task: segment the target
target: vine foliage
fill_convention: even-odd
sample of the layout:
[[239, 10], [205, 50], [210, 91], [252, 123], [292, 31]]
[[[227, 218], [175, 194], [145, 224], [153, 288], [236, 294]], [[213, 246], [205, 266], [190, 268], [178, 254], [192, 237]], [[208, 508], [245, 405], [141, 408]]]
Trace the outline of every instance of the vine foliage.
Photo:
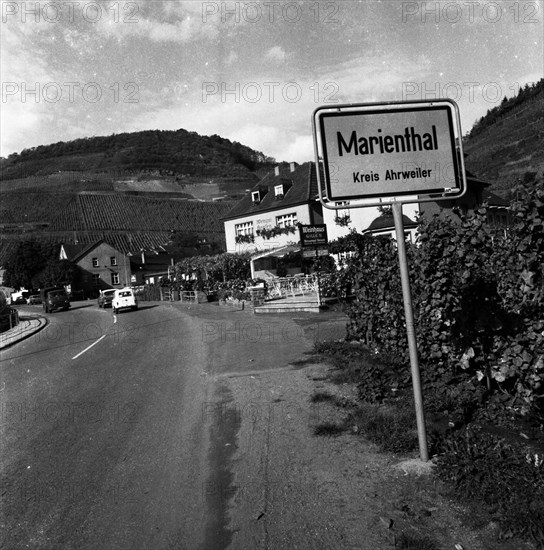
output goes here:
[[[486, 207], [479, 208], [472, 217], [461, 217], [461, 224], [440, 216], [419, 219], [418, 243], [407, 247], [418, 347], [424, 383], [440, 384], [459, 375], [471, 380], [475, 388], [483, 385], [488, 394], [497, 393], [509, 397], [508, 404], [523, 414], [539, 408], [542, 413], [544, 368], [544, 192], [537, 182], [520, 185], [510, 207], [512, 223], [506, 232], [498, 233], [488, 224]], [[356, 251], [353, 257], [346, 260], [342, 278], [347, 274], [356, 299], [348, 308], [348, 338], [364, 341], [374, 352], [391, 356], [407, 365], [408, 354], [399, 266], [395, 243], [391, 240], [350, 234], [343, 243], [335, 243], [334, 249]]]

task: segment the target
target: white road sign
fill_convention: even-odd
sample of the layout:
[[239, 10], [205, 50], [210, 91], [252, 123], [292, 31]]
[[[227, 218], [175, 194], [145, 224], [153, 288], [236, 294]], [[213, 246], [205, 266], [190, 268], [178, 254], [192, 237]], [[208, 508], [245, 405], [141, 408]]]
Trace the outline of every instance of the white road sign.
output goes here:
[[338, 200], [444, 194], [450, 199], [463, 194], [466, 186], [461, 156], [459, 119], [457, 106], [452, 100], [439, 100], [432, 102], [409, 102], [390, 104], [361, 104], [318, 108], [314, 113], [314, 130], [318, 135], [314, 138], [323, 162], [327, 199], [331, 201]]

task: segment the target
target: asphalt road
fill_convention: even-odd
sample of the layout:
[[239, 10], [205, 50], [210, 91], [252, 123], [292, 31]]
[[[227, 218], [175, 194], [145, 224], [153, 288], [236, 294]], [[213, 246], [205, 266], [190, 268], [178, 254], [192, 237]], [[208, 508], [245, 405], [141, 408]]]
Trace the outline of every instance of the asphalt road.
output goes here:
[[152, 549], [215, 548], [214, 539], [224, 537], [224, 526], [215, 524], [217, 533], [207, 531], [210, 494], [206, 491], [209, 444], [201, 406], [206, 398], [206, 382], [202, 376], [201, 339], [197, 330], [178, 309], [142, 304], [139, 311], [117, 314], [81, 303], [69, 311], [48, 315], [50, 324], [35, 336], [2, 352], [1, 361], [1, 509], [2, 549], [33, 548]]
[[47, 315], [49, 323], [44, 330], [0, 353], [0, 435], [1, 441], [0, 486], [0, 549], [28, 549], [181, 550], [185, 549], [214, 550], [228, 547], [232, 539], [229, 527], [228, 504], [232, 494], [232, 457], [236, 450], [240, 416], [230, 404], [232, 398], [223, 377], [245, 375], [284, 367], [302, 356], [322, 334], [311, 316], [298, 320], [277, 316], [255, 316], [250, 312], [228, 311], [215, 305], [188, 306], [140, 303], [140, 310], [113, 315], [111, 309], [101, 310], [94, 304], [79, 302], [69, 311]]

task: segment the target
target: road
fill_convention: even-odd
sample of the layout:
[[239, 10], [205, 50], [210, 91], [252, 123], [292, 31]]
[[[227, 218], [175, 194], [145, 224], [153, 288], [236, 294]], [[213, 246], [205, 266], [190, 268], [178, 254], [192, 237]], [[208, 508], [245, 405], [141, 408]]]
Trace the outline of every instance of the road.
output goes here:
[[2, 353], [2, 408], [1, 427], [2, 449], [2, 548], [76, 548], [133, 549], [214, 547], [214, 538], [222, 537], [220, 525], [213, 534], [207, 531], [206, 497], [208, 442], [201, 412], [206, 393], [206, 381], [201, 375], [202, 360], [198, 334], [180, 310], [158, 306], [142, 306], [139, 311], [122, 313], [114, 317], [111, 310], [99, 310], [82, 303], [69, 311], [48, 315], [50, 323], [42, 332]]
[[19, 549], [218, 549], [228, 547], [231, 540], [227, 510], [232, 475], [229, 462], [235, 450], [240, 420], [236, 414], [217, 414], [225, 411], [231, 397], [220, 379], [226, 373], [262, 371], [290, 363], [311, 347], [314, 327], [308, 325], [304, 331], [291, 320], [257, 318], [248, 312], [225, 312], [210, 304], [192, 308], [163, 304], [141, 303], [138, 311], [116, 314], [81, 301], [69, 311], [48, 314], [49, 326], [32, 337], [0, 353], [1, 511], [1, 549]]

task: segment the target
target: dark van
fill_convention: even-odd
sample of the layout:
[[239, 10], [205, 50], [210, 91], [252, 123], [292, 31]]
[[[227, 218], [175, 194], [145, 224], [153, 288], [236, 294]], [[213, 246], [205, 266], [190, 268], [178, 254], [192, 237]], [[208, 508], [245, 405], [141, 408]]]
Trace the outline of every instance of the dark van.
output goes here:
[[45, 313], [50, 313], [58, 309], [68, 310], [70, 308], [70, 304], [68, 296], [64, 288], [60, 287], [53, 287], [49, 288], [41, 289], [41, 299]]

